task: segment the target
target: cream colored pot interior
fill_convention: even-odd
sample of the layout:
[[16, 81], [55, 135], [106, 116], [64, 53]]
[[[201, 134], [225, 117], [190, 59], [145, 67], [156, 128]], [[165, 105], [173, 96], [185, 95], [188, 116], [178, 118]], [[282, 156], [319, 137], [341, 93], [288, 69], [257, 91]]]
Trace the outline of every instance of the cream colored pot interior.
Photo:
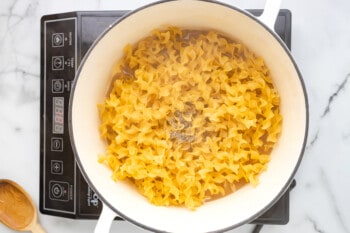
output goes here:
[[[125, 18], [113, 27], [102, 37], [91, 51], [81, 69], [77, 79], [73, 96], [71, 100], [71, 130], [77, 155], [84, 173], [103, 199], [121, 215], [138, 224], [155, 229], [173, 232], [207, 232], [238, 225], [249, 219], [270, 204], [288, 184], [298, 164], [303, 148], [307, 123], [307, 115], [305, 95], [295, 66], [285, 49], [267, 29], [250, 17], [239, 11], [223, 5], [209, 2], [195, 1], [172, 1], [156, 4], [138, 11]], [[263, 57], [271, 71], [274, 83], [281, 97], [281, 111], [284, 118], [282, 134], [276, 147], [273, 151], [271, 161], [268, 166], [268, 170], [260, 175], [260, 184], [256, 188], [247, 185], [235, 193], [214, 201], [206, 203], [195, 211], [191, 211], [184, 208], [168, 207], [158, 207], [151, 204], [131, 186], [123, 182], [115, 183], [111, 178], [111, 171], [97, 162], [97, 156], [105, 151], [105, 144], [100, 138], [98, 129], [99, 123], [97, 104], [103, 101], [109, 87], [111, 67], [122, 55], [123, 47], [128, 43], [133, 44], [146, 35], [154, 28], [164, 27], [170, 25], [194, 29], [214, 29], [241, 41], [257, 54]]]

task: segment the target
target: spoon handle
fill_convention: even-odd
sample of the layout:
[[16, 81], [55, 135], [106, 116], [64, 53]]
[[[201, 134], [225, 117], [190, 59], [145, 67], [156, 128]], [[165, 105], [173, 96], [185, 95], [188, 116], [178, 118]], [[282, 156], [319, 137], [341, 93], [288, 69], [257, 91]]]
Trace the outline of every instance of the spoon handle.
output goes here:
[[46, 232], [39, 223], [36, 223], [36, 225], [35, 223], [31, 229], [32, 233], [46, 233]]

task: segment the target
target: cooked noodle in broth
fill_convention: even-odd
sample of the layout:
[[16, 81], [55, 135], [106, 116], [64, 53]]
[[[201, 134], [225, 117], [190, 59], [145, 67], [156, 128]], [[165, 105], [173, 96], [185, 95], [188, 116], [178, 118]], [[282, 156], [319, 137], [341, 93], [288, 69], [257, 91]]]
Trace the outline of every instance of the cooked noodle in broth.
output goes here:
[[174, 27], [163, 30], [155, 30], [148, 36], [142, 39], [134, 45], [126, 45], [123, 57], [117, 62], [112, 77], [113, 81], [109, 92], [104, 102], [98, 105], [101, 121], [100, 130], [101, 136], [108, 144], [105, 153], [99, 157], [99, 161], [107, 165], [112, 171], [112, 178], [116, 181], [128, 179], [132, 181], [141, 193], [153, 204], [165, 206], [185, 206], [190, 209], [195, 209], [207, 201], [221, 197], [235, 191], [244, 184], [249, 183], [254, 186], [258, 184], [258, 175], [265, 170], [270, 159], [270, 154], [281, 131], [282, 117], [279, 110], [280, 98], [272, 83], [269, 70], [261, 57], [257, 56], [243, 44], [214, 31], [184, 30]]

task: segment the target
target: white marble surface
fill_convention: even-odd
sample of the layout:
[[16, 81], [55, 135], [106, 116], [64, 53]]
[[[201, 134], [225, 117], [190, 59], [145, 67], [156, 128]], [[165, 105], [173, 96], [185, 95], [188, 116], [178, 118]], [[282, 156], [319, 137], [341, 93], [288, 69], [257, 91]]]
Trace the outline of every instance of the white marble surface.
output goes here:
[[[290, 221], [286, 226], [265, 226], [261, 232], [281, 233], [308, 232], [333, 233], [350, 233], [350, 121], [350, 13], [350, 1], [346, 0], [323, 1], [313, 0], [284, 0], [282, 7], [291, 10], [293, 15], [292, 34], [292, 52], [303, 74], [309, 98], [310, 112], [310, 123], [308, 143], [301, 166], [296, 175], [297, 185], [291, 194]], [[0, 0], [0, 173], [0, 177], [14, 180], [22, 185], [31, 194], [38, 207], [39, 195], [39, 111], [40, 89], [40, 17], [45, 14], [81, 10], [105, 10], [132, 9], [152, 1], [144, 0], [115, 1], [105, 0], [62, 0], [58, 1], [48, 0]], [[48, 232], [92, 232], [96, 221], [66, 219], [39, 214], [39, 219]], [[113, 224], [111, 232], [123, 232], [136, 233], [147, 232], [126, 222], [118, 222]], [[264, 0], [245, 1], [239, 0], [224, 1], [245, 8], [263, 8]], [[228, 232], [235, 233], [251, 232], [252, 225], [246, 225]], [[0, 224], [0, 232], [14, 232]]]

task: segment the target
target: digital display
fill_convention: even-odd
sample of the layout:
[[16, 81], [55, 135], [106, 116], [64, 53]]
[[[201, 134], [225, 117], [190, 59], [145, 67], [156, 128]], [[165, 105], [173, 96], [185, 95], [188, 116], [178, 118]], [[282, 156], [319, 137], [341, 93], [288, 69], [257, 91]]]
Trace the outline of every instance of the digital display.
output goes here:
[[64, 132], [64, 97], [53, 97], [53, 134], [63, 134]]

